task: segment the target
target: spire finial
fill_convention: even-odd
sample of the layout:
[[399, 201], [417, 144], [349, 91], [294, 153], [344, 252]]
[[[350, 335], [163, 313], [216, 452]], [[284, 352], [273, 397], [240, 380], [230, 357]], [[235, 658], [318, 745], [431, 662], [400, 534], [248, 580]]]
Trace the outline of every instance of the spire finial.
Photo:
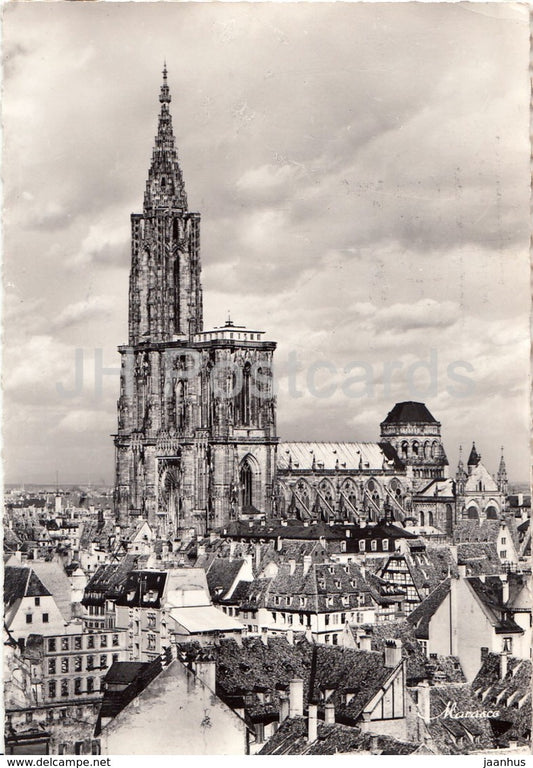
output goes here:
[[161, 103], [170, 103], [171, 99], [169, 88], [167, 82], [167, 74], [166, 59], [164, 62], [164, 66], [162, 74], [163, 74], [163, 83], [161, 87], [161, 90], [159, 99]]

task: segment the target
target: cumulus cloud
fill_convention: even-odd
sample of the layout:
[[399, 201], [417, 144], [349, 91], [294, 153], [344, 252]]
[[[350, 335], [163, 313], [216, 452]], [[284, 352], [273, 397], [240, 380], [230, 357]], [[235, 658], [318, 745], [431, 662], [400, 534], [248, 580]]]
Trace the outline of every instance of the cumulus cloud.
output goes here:
[[79, 323], [88, 321], [100, 316], [106, 317], [110, 317], [115, 306], [112, 298], [107, 296], [92, 296], [85, 300], [67, 305], [57, 316], [53, 323], [53, 327], [57, 330]]
[[[139, 212], [157, 123], [161, 49], [167, 52], [174, 124], [191, 210], [201, 211], [205, 325], [221, 323], [230, 308], [235, 319], [263, 329], [279, 343], [277, 354], [280, 383], [278, 430], [283, 437], [376, 438], [377, 425], [395, 401], [409, 393], [404, 371], [436, 350], [442, 379], [452, 361], [467, 360], [475, 370], [476, 391], [462, 401], [441, 387], [429, 399], [454, 446], [464, 431], [496, 446], [512, 433], [509, 462], [518, 477], [528, 471], [525, 423], [528, 330], [529, 128], [527, 9], [517, 4], [416, 3], [256, 4], [121, 3], [99, 4], [28, 3], [7, 5], [4, 16], [4, 273], [8, 284], [5, 341], [6, 405], [27, 415], [24, 428], [11, 430], [5, 441], [11, 473], [53, 474], [59, 460], [75, 475], [79, 466], [109, 461], [108, 480], [112, 472], [112, 450], [106, 418], [98, 420], [91, 387], [68, 403], [57, 402], [55, 381], [72, 388], [74, 349], [84, 348], [87, 366], [94, 365], [94, 349], [103, 349], [107, 366], [117, 359], [112, 348], [126, 341], [130, 212]], [[286, 397], [289, 353], [298, 353], [303, 371], [325, 358], [335, 365], [337, 392], [332, 398]], [[373, 396], [348, 399], [342, 394], [343, 369], [354, 360], [374, 367]], [[102, 387], [106, 414], [113, 415], [117, 382], [110, 375]], [[386, 392], [383, 366], [388, 360], [403, 364]], [[76, 431], [93, 418], [96, 427], [77, 445]], [[43, 434], [50, 434], [48, 453], [39, 442]]]

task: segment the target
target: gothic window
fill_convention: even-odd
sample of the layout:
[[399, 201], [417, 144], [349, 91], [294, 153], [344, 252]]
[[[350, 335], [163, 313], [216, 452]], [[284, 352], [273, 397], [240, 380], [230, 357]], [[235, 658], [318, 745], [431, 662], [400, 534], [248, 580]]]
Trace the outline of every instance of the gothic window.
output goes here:
[[175, 426], [181, 432], [184, 428], [184, 415], [185, 417], [184, 408], [185, 405], [184, 400], [184, 382], [180, 380], [176, 382], [175, 395], [175, 402], [174, 406], [175, 420]]
[[408, 456], [408, 449], [409, 451], [408, 443], [407, 441], [403, 441], [401, 445], [401, 453], [403, 458], [407, 458]]
[[251, 507], [253, 502], [253, 471], [248, 461], [245, 461], [241, 468], [240, 477], [242, 500], [242, 508]]
[[419, 515], [420, 521], [420, 525], [423, 526], [425, 525], [425, 516], [423, 511], [420, 511]]
[[436, 458], [438, 450], [438, 445], [437, 441], [433, 441], [431, 448], [431, 458]]
[[245, 426], [249, 426], [251, 422], [251, 400], [250, 389], [251, 367], [248, 361], [244, 366], [242, 374], [242, 382], [240, 382], [240, 391], [237, 395], [238, 403], [238, 408], [237, 408], [240, 418], [240, 423]]
[[418, 456], [419, 454], [419, 443], [416, 441], [414, 441], [412, 445], [412, 451], [414, 456]]
[[429, 526], [433, 526], [434, 522], [433, 513], [434, 512], [428, 511], [427, 516], [427, 523]]

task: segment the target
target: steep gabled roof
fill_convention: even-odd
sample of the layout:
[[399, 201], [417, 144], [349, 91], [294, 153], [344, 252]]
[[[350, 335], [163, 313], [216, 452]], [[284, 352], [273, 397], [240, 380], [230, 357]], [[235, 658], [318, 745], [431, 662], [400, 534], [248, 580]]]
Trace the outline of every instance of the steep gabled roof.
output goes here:
[[429, 639], [429, 624], [432, 617], [443, 602], [449, 593], [451, 581], [448, 577], [438, 585], [407, 617], [407, 621], [414, 626], [416, 637], [420, 639]]
[[471, 589], [485, 613], [493, 625], [497, 633], [510, 632], [523, 633], [522, 628], [515, 622], [509, 609], [503, 602], [503, 587], [502, 582], [499, 576], [488, 576], [483, 579], [476, 577], [467, 577], [465, 581]]
[[206, 570], [207, 581], [210, 594], [212, 599], [219, 599], [224, 597], [232, 587], [243, 565], [244, 560], [239, 559], [230, 560], [226, 558], [219, 557], [214, 559]]
[[62, 566], [56, 562], [49, 562], [34, 560], [32, 566], [36, 574], [43, 584], [50, 592], [53, 596], [62, 616], [67, 622], [71, 620], [72, 616], [72, 590], [70, 582]]
[[51, 596], [51, 594], [31, 568], [23, 567], [7, 566], [4, 571], [4, 606], [7, 608], [11, 607], [16, 601], [25, 597], [32, 597]]
[[386, 424], [425, 423], [438, 423], [429, 411], [424, 403], [409, 401], [397, 403], [387, 415], [385, 419], [382, 423]]

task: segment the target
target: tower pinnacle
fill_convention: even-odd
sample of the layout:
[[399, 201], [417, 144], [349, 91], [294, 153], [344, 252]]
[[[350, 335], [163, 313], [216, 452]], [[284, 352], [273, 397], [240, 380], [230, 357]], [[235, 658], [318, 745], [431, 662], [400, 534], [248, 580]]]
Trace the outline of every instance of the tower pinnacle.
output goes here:
[[160, 88], [159, 100], [161, 105], [158, 122], [158, 128], [150, 166], [144, 199], [144, 205], [145, 211], [162, 208], [169, 209], [187, 210], [187, 201], [182, 174], [176, 149], [171, 116], [169, 106], [171, 99], [170, 91], [167, 80], [167, 69], [165, 61], [163, 72], [163, 81]]

